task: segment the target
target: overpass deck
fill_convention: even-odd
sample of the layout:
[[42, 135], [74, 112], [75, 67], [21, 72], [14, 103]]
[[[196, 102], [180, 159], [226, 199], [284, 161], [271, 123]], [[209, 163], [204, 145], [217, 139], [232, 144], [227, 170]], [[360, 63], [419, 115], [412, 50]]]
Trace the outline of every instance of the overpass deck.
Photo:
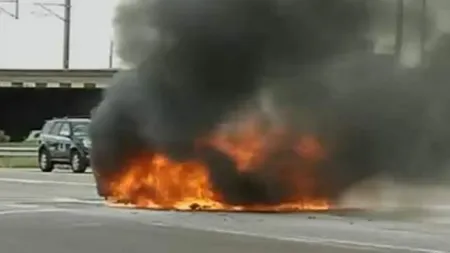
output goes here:
[[72, 69], [68, 70], [60, 69], [0, 69], [0, 88], [105, 88], [114, 74], [119, 70], [116, 69]]

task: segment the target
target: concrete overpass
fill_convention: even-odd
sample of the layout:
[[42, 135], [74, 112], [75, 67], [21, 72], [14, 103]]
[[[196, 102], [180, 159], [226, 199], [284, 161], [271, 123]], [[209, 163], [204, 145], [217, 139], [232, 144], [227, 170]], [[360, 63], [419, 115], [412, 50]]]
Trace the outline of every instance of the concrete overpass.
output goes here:
[[101, 89], [106, 87], [112, 77], [117, 71], [116, 69], [72, 69], [68, 70], [58, 69], [0, 69], [0, 88], [63, 88], [86, 89]]
[[44, 121], [49, 118], [76, 115], [88, 115], [93, 107], [96, 106], [101, 99], [104, 88], [107, 87], [112, 77], [118, 71], [114, 69], [73, 69], [69, 70], [57, 69], [0, 69], [0, 130], [4, 130], [15, 141], [20, 141], [24, 139], [31, 130], [40, 129]]

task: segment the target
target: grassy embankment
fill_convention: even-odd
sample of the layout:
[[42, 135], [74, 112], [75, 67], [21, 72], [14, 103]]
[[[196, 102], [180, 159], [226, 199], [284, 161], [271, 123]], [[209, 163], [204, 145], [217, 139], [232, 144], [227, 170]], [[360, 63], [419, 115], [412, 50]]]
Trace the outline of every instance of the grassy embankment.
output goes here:
[[9, 158], [4, 157], [0, 157], [0, 169], [3, 168], [34, 168], [38, 167], [37, 157], [7, 157]]

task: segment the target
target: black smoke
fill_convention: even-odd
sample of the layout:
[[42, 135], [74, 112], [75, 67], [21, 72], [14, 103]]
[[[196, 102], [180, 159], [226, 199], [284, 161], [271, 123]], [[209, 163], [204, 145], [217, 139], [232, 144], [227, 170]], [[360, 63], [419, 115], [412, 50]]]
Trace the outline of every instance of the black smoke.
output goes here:
[[[213, 184], [224, 196], [227, 202], [239, 204], [274, 203], [281, 202], [289, 190], [271, 176], [279, 159], [291, 159], [292, 155], [287, 151], [276, 155], [264, 165], [261, 173], [237, 174], [233, 160], [217, 150], [206, 148], [199, 151], [195, 145], [197, 140], [208, 135], [249, 101], [259, 96], [261, 90], [268, 90], [274, 94], [274, 108], [271, 113], [283, 113], [281, 118], [294, 132], [314, 134], [322, 140], [330, 155], [326, 165], [320, 167], [318, 189], [321, 195], [334, 198], [355, 183], [382, 172], [387, 172], [400, 179], [424, 179], [423, 175], [435, 174], [436, 168], [442, 168], [446, 150], [442, 151], [448, 131], [442, 128], [438, 134], [433, 127], [443, 124], [430, 116], [431, 102], [436, 94], [422, 84], [427, 82], [424, 74], [417, 71], [413, 73], [397, 70], [390, 60], [383, 59], [370, 53], [371, 45], [367, 38], [371, 19], [366, 1], [354, 0], [134, 0], [120, 4], [115, 21], [119, 55], [131, 68], [116, 75], [93, 116], [91, 129], [92, 147], [92, 162], [98, 181], [122, 169], [126, 163], [140, 153], [151, 152], [162, 152], [177, 160], [201, 159], [208, 163]], [[439, 157], [440, 166], [435, 166], [436, 148], [445, 153]], [[445, 95], [440, 92], [442, 99], [438, 109], [446, 108]], [[439, 112], [438, 119], [444, 117], [444, 112]]]

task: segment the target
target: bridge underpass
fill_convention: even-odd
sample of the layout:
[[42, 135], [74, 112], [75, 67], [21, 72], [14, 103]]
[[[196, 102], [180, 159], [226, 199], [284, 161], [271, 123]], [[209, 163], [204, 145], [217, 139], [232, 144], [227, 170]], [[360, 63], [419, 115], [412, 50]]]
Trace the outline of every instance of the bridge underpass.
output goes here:
[[115, 70], [71, 70], [67, 71], [61, 70], [0, 70], [0, 130], [4, 130], [6, 134], [10, 136], [12, 141], [21, 141], [26, 138], [31, 130], [37, 130], [41, 128], [44, 121], [53, 117], [76, 116], [88, 116], [91, 110], [100, 101], [103, 90], [107, 85]]

